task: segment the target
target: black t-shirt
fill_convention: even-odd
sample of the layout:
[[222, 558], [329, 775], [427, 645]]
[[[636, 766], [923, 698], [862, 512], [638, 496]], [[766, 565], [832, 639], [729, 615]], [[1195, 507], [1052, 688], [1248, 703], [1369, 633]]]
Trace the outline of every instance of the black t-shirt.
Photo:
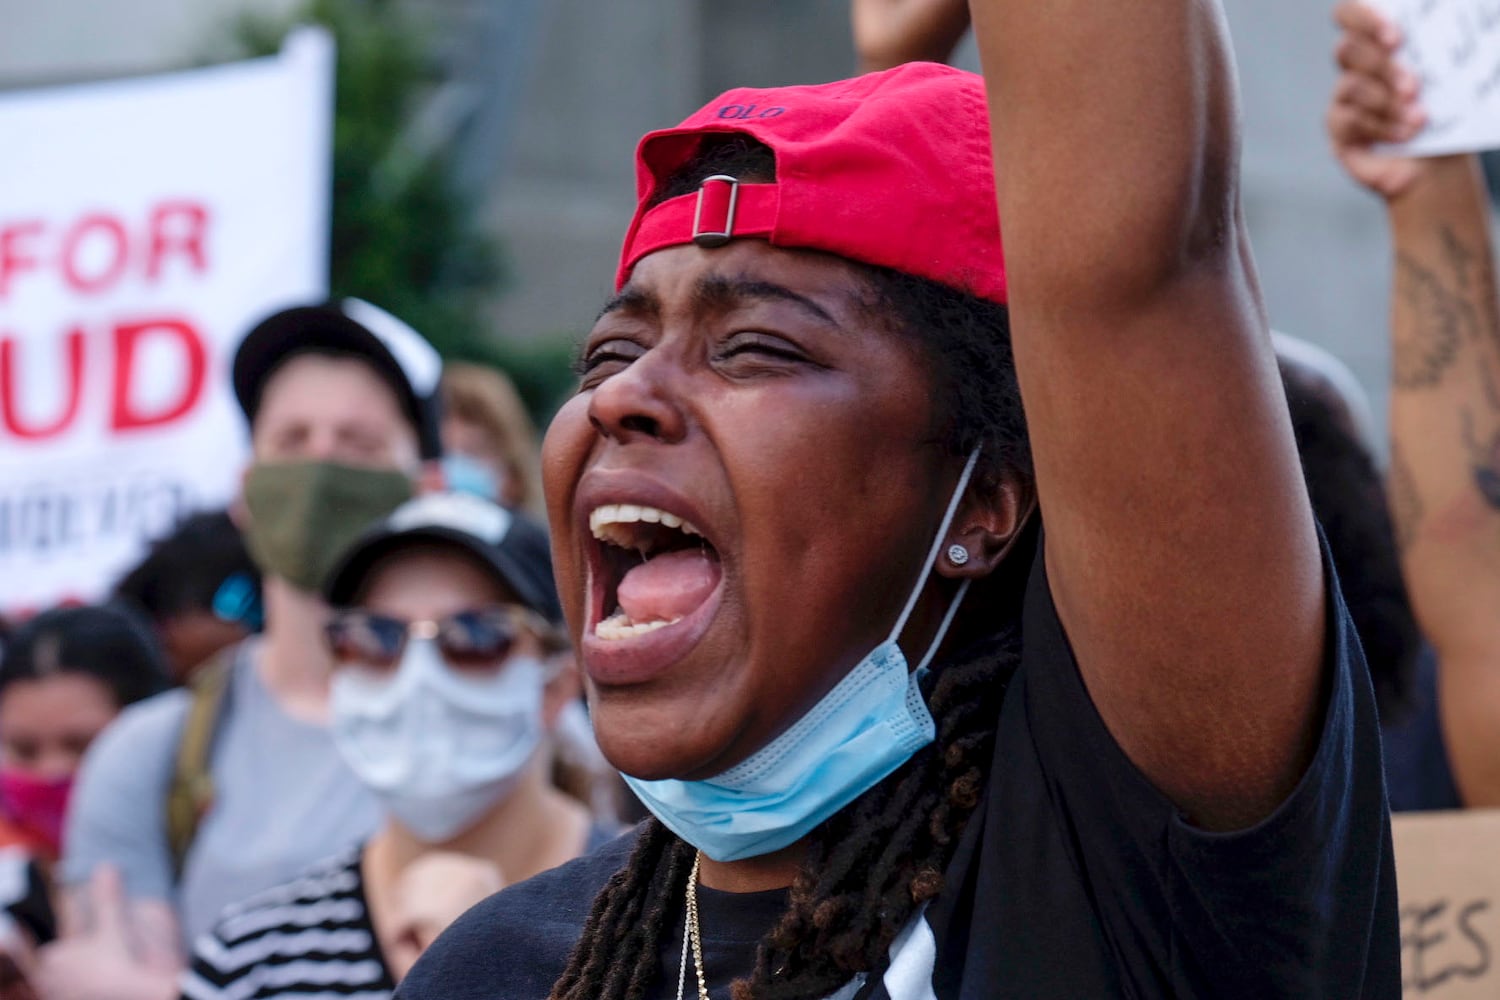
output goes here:
[[1437, 688], [1438, 665], [1435, 651], [1425, 643], [1417, 659], [1412, 693], [1403, 714], [1382, 720], [1382, 741], [1389, 802], [1392, 812], [1447, 810], [1464, 808], [1453, 776], [1438, 711]]
[[[839, 1000], [1068, 999], [1109, 997], [1382, 1000], [1400, 997], [1399, 944], [1394, 872], [1375, 703], [1357, 640], [1325, 553], [1324, 570], [1329, 590], [1325, 659], [1328, 704], [1318, 751], [1297, 789], [1275, 813], [1250, 830], [1226, 834], [1198, 831], [1138, 772], [1108, 732], [1087, 693], [1052, 602], [1039, 549], [1023, 612], [1023, 659], [1003, 704], [986, 800], [970, 821], [946, 875], [944, 891], [896, 938], [887, 968], [834, 994]], [[431, 947], [397, 992], [407, 1000], [543, 1000], [560, 974], [600, 887], [629, 857], [629, 836], [600, 852], [506, 890], [472, 910]], [[715, 998], [727, 998], [729, 982], [751, 970], [756, 945], [786, 902], [782, 893], [736, 896], [699, 890], [708, 983]], [[662, 936], [662, 962], [654, 997], [676, 997], [683, 923], [680, 914]]]

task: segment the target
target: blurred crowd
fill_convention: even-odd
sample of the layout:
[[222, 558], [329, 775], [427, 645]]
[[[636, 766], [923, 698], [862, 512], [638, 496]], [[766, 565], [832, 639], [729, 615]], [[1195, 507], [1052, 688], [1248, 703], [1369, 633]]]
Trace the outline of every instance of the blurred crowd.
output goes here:
[[[0, 665], [0, 712], [4, 715], [3, 813], [12, 987], [54, 996], [174, 995], [188, 945], [215, 940], [280, 899], [274, 888], [333, 856], [327, 891], [354, 906], [340, 925], [381, 928], [379, 973], [363, 986], [388, 989], [438, 931], [481, 897], [589, 849], [619, 831], [623, 795], [592, 741], [561, 619], [541, 511], [535, 430], [514, 385], [499, 370], [442, 362], [420, 334], [373, 305], [349, 300], [292, 308], [263, 319], [245, 338], [234, 360], [233, 384], [249, 425], [254, 457], [235, 508], [192, 515], [155, 543], [101, 605], [46, 610], [8, 632]], [[234, 972], [210, 958], [197, 960], [182, 988], [210, 996]]]
[[[0, 997], [108, 1000], [304, 995], [320, 985], [341, 994], [388, 995], [436, 935], [481, 898], [603, 845], [643, 813], [594, 742], [552, 572], [535, 426], [505, 372], [441, 360], [420, 333], [372, 303], [344, 300], [303, 305], [255, 320], [234, 358], [232, 380], [253, 444], [239, 499], [227, 510], [198, 512], [155, 541], [102, 604], [51, 609], [5, 627], [0, 665]], [[1347, 366], [1293, 332], [1273, 336], [1304, 477], [1366, 657], [1379, 706], [1391, 809], [1428, 810], [1500, 805], [1500, 687], [1496, 541], [1475, 537], [1500, 502], [1500, 399], [1481, 365], [1440, 378], [1470, 340], [1500, 367], [1490, 203], [1476, 156], [1408, 160], [1382, 151], [1422, 127], [1420, 93], [1395, 58], [1389, 27], [1368, 9], [1350, 5], [1342, 11], [1341, 78], [1326, 115], [1331, 144], [1352, 178], [1385, 202], [1396, 247], [1392, 319], [1393, 403], [1388, 438]], [[969, 27], [966, 3], [854, 0], [854, 32], [865, 69], [946, 58]], [[1444, 255], [1464, 261], [1457, 278], [1424, 261]], [[1424, 325], [1435, 310], [1450, 318], [1447, 342]]]
[[[561, 863], [617, 833], [622, 791], [592, 742], [561, 618], [540, 511], [536, 435], [516, 389], [501, 371], [441, 362], [421, 335], [372, 304], [347, 300], [288, 309], [262, 320], [244, 339], [233, 364], [234, 387], [250, 428], [254, 456], [234, 509], [193, 515], [155, 543], [102, 605], [44, 611], [8, 633], [0, 665], [0, 711], [4, 716], [4, 809], [12, 985], [54, 996], [174, 995], [187, 947], [226, 938], [260, 911], [287, 905], [274, 887], [335, 856], [320, 885], [352, 908], [339, 926], [380, 928], [378, 973], [361, 986], [390, 989], [426, 943], [465, 908], [504, 885]], [[209, 954], [195, 963], [182, 988], [211, 996], [235, 970]]]

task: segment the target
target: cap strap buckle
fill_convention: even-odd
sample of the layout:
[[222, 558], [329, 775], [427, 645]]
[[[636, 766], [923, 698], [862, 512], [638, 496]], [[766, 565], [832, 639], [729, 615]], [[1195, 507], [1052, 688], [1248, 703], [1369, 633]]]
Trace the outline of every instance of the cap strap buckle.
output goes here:
[[737, 178], [726, 175], [715, 175], [704, 179], [698, 192], [693, 222], [692, 240], [696, 245], [706, 248], [725, 246], [733, 237], [739, 182]]

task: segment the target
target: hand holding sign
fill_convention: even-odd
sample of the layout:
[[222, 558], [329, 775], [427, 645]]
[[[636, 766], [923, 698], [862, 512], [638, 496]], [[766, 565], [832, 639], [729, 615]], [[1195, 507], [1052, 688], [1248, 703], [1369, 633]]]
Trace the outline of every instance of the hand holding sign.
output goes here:
[[1389, 17], [1399, 29], [1401, 41], [1399, 57], [1420, 82], [1423, 102], [1429, 122], [1424, 130], [1402, 146], [1408, 155], [1429, 156], [1500, 148], [1500, 0], [1373, 0], [1375, 6]]
[[1397, 54], [1402, 36], [1393, 23], [1367, 4], [1351, 1], [1340, 4], [1335, 17], [1343, 32], [1335, 53], [1341, 72], [1326, 121], [1336, 157], [1356, 181], [1388, 199], [1399, 197], [1427, 171], [1429, 162], [1393, 152], [1391, 146], [1413, 140], [1428, 122], [1419, 101], [1419, 83], [1415, 75], [1398, 64]]

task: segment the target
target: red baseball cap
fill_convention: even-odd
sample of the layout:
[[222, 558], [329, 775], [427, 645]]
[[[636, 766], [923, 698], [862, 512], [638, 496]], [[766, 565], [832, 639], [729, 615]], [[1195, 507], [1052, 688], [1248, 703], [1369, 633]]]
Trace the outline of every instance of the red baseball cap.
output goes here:
[[[615, 289], [625, 286], [636, 263], [651, 252], [677, 245], [719, 246], [735, 238], [763, 238], [775, 246], [813, 249], [927, 278], [997, 303], [1008, 301], [985, 94], [980, 76], [933, 63], [911, 63], [887, 71], [821, 85], [729, 90], [675, 128], [648, 133], [636, 153], [638, 206], [622, 249]], [[656, 189], [694, 157], [706, 135], [744, 134], [770, 147], [776, 159], [776, 181], [752, 184], [721, 175], [705, 180], [697, 192], [674, 197], [648, 208]]]

